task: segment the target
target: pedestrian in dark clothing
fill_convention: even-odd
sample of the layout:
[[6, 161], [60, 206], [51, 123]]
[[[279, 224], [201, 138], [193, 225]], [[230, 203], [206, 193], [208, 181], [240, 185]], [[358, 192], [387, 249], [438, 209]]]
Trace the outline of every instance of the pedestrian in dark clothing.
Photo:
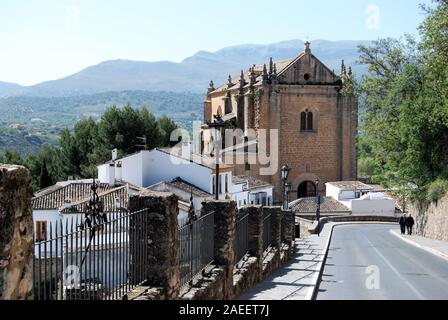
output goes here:
[[400, 217], [399, 221], [400, 229], [401, 229], [401, 233], [403, 236], [406, 232], [406, 216], [404, 213], [404, 215]]
[[407, 230], [409, 235], [412, 235], [413, 227], [415, 223], [415, 222], [412, 216], [410, 214], [409, 217], [406, 218], [406, 222]]

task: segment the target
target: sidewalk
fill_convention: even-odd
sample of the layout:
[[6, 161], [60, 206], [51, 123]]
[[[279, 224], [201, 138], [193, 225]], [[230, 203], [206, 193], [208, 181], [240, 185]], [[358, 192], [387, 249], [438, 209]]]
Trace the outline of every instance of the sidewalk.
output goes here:
[[292, 262], [281, 269], [276, 271], [268, 278], [241, 296], [240, 295], [239, 300], [311, 300], [315, 288], [321, 271], [326, 249], [334, 225], [330, 223], [325, 225], [320, 237], [314, 235], [301, 239], [296, 239], [296, 253]]
[[431, 239], [420, 236], [414, 235], [411, 236], [407, 235], [401, 235], [400, 229], [389, 230], [391, 233], [404, 241], [408, 242], [408, 243], [427, 251], [432, 253], [440, 257], [448, 260], [448, 242], [444, 241]]

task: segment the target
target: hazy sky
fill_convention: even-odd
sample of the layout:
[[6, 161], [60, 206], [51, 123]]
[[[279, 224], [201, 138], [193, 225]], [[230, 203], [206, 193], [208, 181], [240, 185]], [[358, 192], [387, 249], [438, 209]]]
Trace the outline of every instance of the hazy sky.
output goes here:
[[348, 40], [368, 40], [380, 37], [398, 37], [404, 33], [416, 33], [416, 28], [423, 18], [419, 3], [430, 3], [430, 0], [278, 0], [78, 0], [0, 0], [0, 80], [28, 85], [69, 75], [91, 65], [110, 59], [128, 59], [148, 61], [168, 60], [179, 61], [201, 50], [215, 51], [226, 46], [250, 43], [263, 44], [294, 39], [307, 39]]

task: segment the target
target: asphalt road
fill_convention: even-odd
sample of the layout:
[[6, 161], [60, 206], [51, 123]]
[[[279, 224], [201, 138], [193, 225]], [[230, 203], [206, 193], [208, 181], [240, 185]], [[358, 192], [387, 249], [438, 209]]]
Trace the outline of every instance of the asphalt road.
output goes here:
[[389, 230], [398, 228], [394, 225], [366, 224], [367, 225], [343, 225], [335, 227], [324, 271], [317, 296], [317, 300], [429, 300], [448, 299], [448, 261], [438, 257], [403, 241], [389, 232]]

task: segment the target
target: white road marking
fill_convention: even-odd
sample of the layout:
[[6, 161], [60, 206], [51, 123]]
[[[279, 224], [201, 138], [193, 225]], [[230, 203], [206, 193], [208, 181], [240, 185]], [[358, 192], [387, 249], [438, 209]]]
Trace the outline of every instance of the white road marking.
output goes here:
[[424, 296], [406, 279], [400, 274], [400, 273], [384, 255], [378, 250], [370, 240], [366, 237], [366, 240], [371, 244], [372, 248], [380, 257], [403, 282], [418, 296], [420, 300], [425, 300]]

